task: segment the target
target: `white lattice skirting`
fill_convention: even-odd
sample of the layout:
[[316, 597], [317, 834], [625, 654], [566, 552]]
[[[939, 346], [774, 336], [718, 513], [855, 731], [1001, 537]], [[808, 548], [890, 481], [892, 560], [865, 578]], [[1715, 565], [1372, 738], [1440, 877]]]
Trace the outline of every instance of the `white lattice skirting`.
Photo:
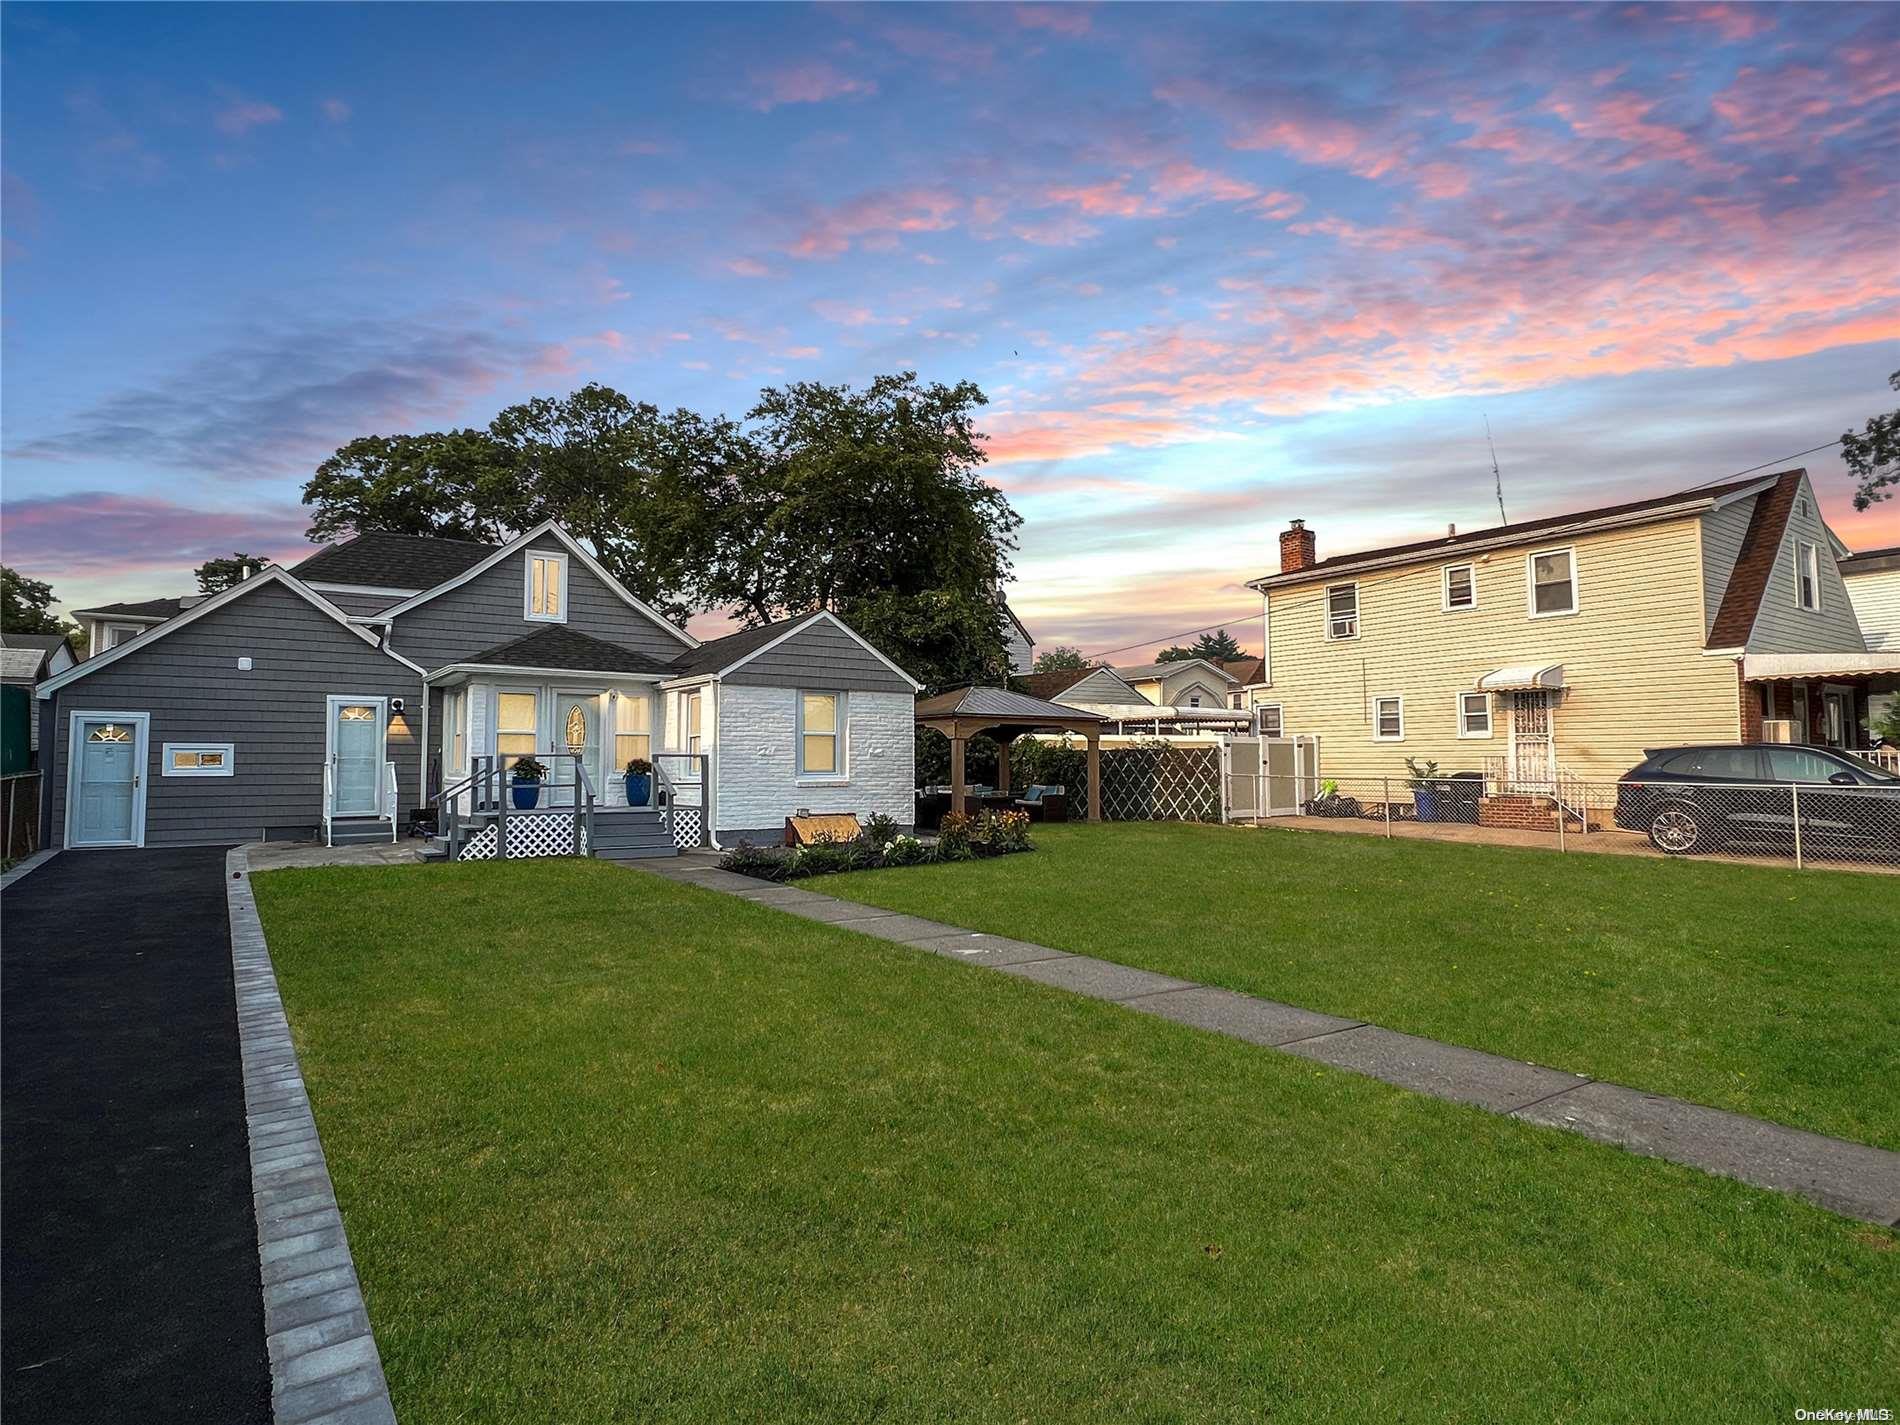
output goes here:
[[[582, 855], [588, 854], [585, 820], [570, 813], [511, 816], [505, 823], [508, 835], [507, 854], [509, 859]], [[458, 858], [464, 860], [496, 859], [500, 848], [499, 828], [503, 823], [496, 822], [484, 827], [464, 844]]]
[[672, 822], [673, 838], [677, 847], [684, 849], [693, 849], [703, 844], [703, 809], [697, 806], [684, 806], [675, 804], [672, 810]]
[[1154, 749], [1138, 748], [1109, 750], [1101, 754], [1103, 816], [1111, 821], [1168, 820], [1221, 822], [1222, 818], [1220, 757], [1214, 747]]

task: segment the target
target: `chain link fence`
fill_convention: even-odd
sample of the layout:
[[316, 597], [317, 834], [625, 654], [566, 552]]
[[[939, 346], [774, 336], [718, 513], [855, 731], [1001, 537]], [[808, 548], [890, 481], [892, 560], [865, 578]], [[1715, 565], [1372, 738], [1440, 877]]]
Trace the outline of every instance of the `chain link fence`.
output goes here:
[[1290, 807], [1287, 815], [1260, 819], [1265, 824], [1347, 823], [1391, 837], [1551, 845], [1552, 849], [1634, 851], [1669, 856], [1716, 856], [1808, 867], [1900, 872], [1900, 785], [1848, 785], [1835, 783], [1557, 780], [1539, 783], [1466, 774], [1452, 777], [1326, 776], [1315, 779], [1260, 776], [1255, 805]]

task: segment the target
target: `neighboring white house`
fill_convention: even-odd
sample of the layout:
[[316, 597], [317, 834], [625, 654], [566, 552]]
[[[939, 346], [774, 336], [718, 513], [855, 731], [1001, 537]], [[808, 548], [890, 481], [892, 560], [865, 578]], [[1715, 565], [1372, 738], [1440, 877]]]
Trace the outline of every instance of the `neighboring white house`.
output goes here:
[[1006, 602], [1002, 607], [1006, 618], [1005, 635], [1009, 658], [1009, 672], [1013, 675], [1026, 675], [1033, 671], [1035, 640], [1020, 618]]
[[1900, 546], [1849, 554], [1839, 559], [1838, 566], [1869, 652], [1900, 648]]
[[1119, 667], [1113, 671], [1151, 704], [1168, 707], [1222, 709], [1229, 707], [1230, 696], [1240, 685], [1239, 681], [1218, 664], [1206, 659], [1194, 658], [1135, 666]]

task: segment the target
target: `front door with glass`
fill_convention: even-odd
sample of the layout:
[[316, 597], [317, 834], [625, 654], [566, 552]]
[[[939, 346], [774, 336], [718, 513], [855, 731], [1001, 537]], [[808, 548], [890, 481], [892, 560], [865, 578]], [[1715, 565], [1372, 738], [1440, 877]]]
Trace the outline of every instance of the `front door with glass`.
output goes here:
[[550, 750], [558, 755], [550, 759], [550, 805], [572, 807], [580, 803], [576, 760], [583, 766], [598, 799], [601, 787], [599, 759], [600, 747], [599, 694], [592, 692], [556, 692], [554, 704], [554, 744]]
[[139, 797], [145, 754], [145, 727], [142, 720], [83, 716], [75, 720], [72, 755], [76, 765], [75, 811], [69, 841], [76, 846], [128, 846], [140, 843]]
[[382, 771], [384, 760], [384, 703], [379, 699], [333, 696], [328, 699], [331, 782], [331, 816], [382, 816]]

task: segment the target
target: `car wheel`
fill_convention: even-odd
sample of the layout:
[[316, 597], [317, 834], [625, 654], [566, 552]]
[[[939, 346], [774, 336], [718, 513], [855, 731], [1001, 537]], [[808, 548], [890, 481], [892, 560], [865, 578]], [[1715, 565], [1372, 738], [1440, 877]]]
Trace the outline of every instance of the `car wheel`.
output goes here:
[[1692, 854], [1703, 848], [1707, 838], [1700, 818], [1695, 809], [1685, 804], [1675, 803], [1661, 808], [1653, 818], [1647, 834], [1652, 845], [1666, 854], [1675, 855]]

